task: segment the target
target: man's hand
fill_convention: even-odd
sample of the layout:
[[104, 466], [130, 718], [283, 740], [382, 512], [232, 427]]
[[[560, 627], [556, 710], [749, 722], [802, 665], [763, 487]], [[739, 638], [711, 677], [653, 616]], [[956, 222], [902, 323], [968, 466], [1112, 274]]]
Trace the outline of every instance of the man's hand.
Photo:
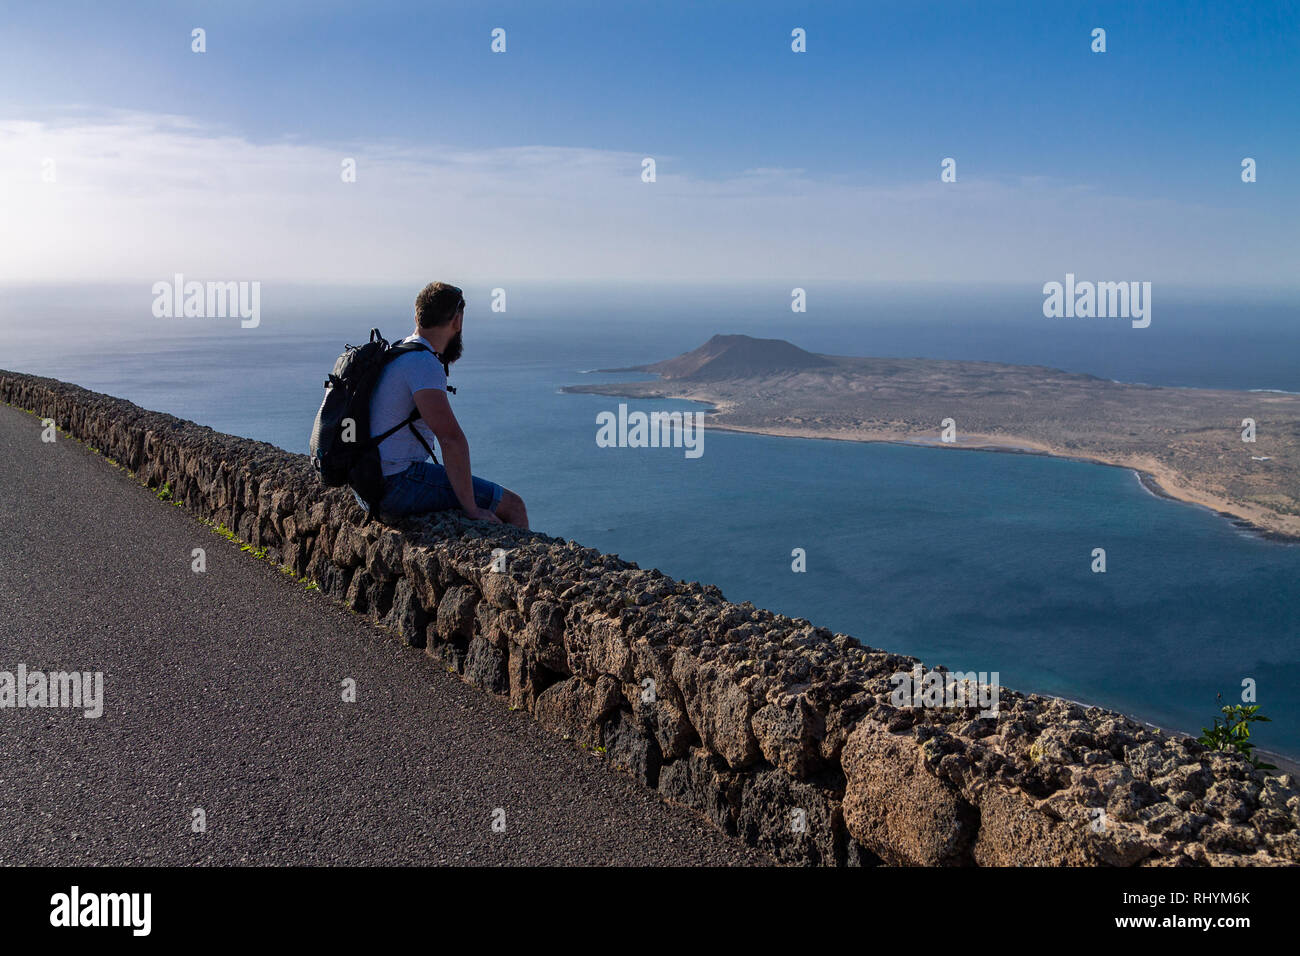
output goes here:
[[477, 520], [486, 521], [490, 523], [501, 524], [501, 519], [493, 512], [487, 509], [476, 508], [474, 513], [466, 513], [471, 520]]

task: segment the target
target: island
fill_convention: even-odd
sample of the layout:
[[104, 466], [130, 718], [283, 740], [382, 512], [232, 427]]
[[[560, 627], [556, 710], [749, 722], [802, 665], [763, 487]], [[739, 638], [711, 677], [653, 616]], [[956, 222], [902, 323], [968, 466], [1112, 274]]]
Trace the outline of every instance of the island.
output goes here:
[[717, 334], [697, 350], [647, 365], [597, 371], [608, 373], [654, 373], [658, 380], [566, 386], [563, 391], [645, 399], [683, 399], [709, 404], [707, 426], [726, 430], [795, 437], [932, 445], [936, 447], [1053, 455], [1133, 469], [1153, 493], [1211, 508], [1243, 526], [1277, 539], [1300, 540], [1300, 395], [1278, 392], [1182, 388], [1128, 384], [1047, 367], [918, 358], [848, 357], [811, 353], [785, 340]]

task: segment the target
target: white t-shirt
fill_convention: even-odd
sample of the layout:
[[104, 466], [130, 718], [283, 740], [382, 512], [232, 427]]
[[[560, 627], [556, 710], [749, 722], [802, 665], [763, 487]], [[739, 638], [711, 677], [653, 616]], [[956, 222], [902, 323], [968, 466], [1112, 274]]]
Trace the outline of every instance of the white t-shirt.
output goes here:
[[[416, 408], [414, 397], [416, 392], [426, 389], [445, 390], [447, 379], [442, 365], [432, 352], [427, 342], [423, 342], [424, 348], [401, 356], [389, 362], [380, 374], [372, 391], [370, 411], [370, 425], [371, 437], [379, 435], [406, 419]], [[400, 473], [413, 463], [428, 460], [428, 453], [408, 427], [403, 427], [382, 441], [378, 447], [384, 476]], [[434, 447], [435, 437], [423, 420], [418, 418], [413, 424], [430, 447]], [[414, 332], [402, 342], [421, 341], [419, 334]]]

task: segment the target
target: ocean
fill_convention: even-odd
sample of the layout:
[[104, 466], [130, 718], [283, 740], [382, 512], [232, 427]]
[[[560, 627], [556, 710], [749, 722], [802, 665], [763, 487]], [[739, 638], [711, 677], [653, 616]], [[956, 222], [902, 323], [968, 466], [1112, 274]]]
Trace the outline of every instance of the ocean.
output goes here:
[[[1043, 318], [1040, 286], [938, 287], [769, 282], [744, 285], [616, 285], [501, 282], [467, 287], [466, 356], [452, 371], [453, 405], [470, 439], [474, 471], [522, 494], [535, 527], [681, 578], [718, 584], [727, 597], [809, 619], [878, 647], [957, 669], [998, 672], [1002, 685], [1111, 707], [1172, 730], [1195, 734], [1217, 714], [1216, 694], [1236, 703], [1244, 679], [1255, 680], [1261, 711], [1273, 719], [1254, 731], [1260, 747], [1300, 760], [1300, 546], [1263, 539], [1202, 508], [1156, 497], [1124, 469], [1030, 456], [708, 432], [698, 460], [677, 449], [598, 448], [595, 416], [624, 402], [644, 410], [695, 406], [560, 393], [563, 385], [632, 378], [592, 371], [655, 361], [692, 349], [717, 332], [782, 337], [814, 352], [969, 359], [1046, 365], [1123, 381], [1187, 387], [1300, 390], [1300, 296], [1246, 292], [1154, 293], [1151, 328], [1135, 330], [1124, 320]], [[372, 325], [394, 340], [409, 331], [415, 287], [324, 287], [263, 283], [260, 325], [245, 330], [236, 319], [154, 319], [149, 282], [111, 285], [0, 287], [0, 367], [57, 377], [227, 431], [303, 453], [324, 379], [343, 344], [363, 341]], [[807, 288], [808, 312], [790, 312], [790, 289]], [[506, 312], [489, 310], [491, 287], [506, 288]], [[1107, 549], [1107, 573], [1089, 570], [1095, 547]], [[806, 573], [791, 571], [795, 548], [806, 551]]]

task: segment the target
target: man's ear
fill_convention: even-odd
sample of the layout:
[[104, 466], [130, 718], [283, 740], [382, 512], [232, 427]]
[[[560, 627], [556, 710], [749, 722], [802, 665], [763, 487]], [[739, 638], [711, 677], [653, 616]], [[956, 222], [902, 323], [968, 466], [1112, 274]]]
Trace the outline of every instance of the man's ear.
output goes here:
[[462, 309], [458, 311], [458, 312], [454, 320], [454, 325], [455, 331], [460, 332], [463, 327], [464, 310]]

